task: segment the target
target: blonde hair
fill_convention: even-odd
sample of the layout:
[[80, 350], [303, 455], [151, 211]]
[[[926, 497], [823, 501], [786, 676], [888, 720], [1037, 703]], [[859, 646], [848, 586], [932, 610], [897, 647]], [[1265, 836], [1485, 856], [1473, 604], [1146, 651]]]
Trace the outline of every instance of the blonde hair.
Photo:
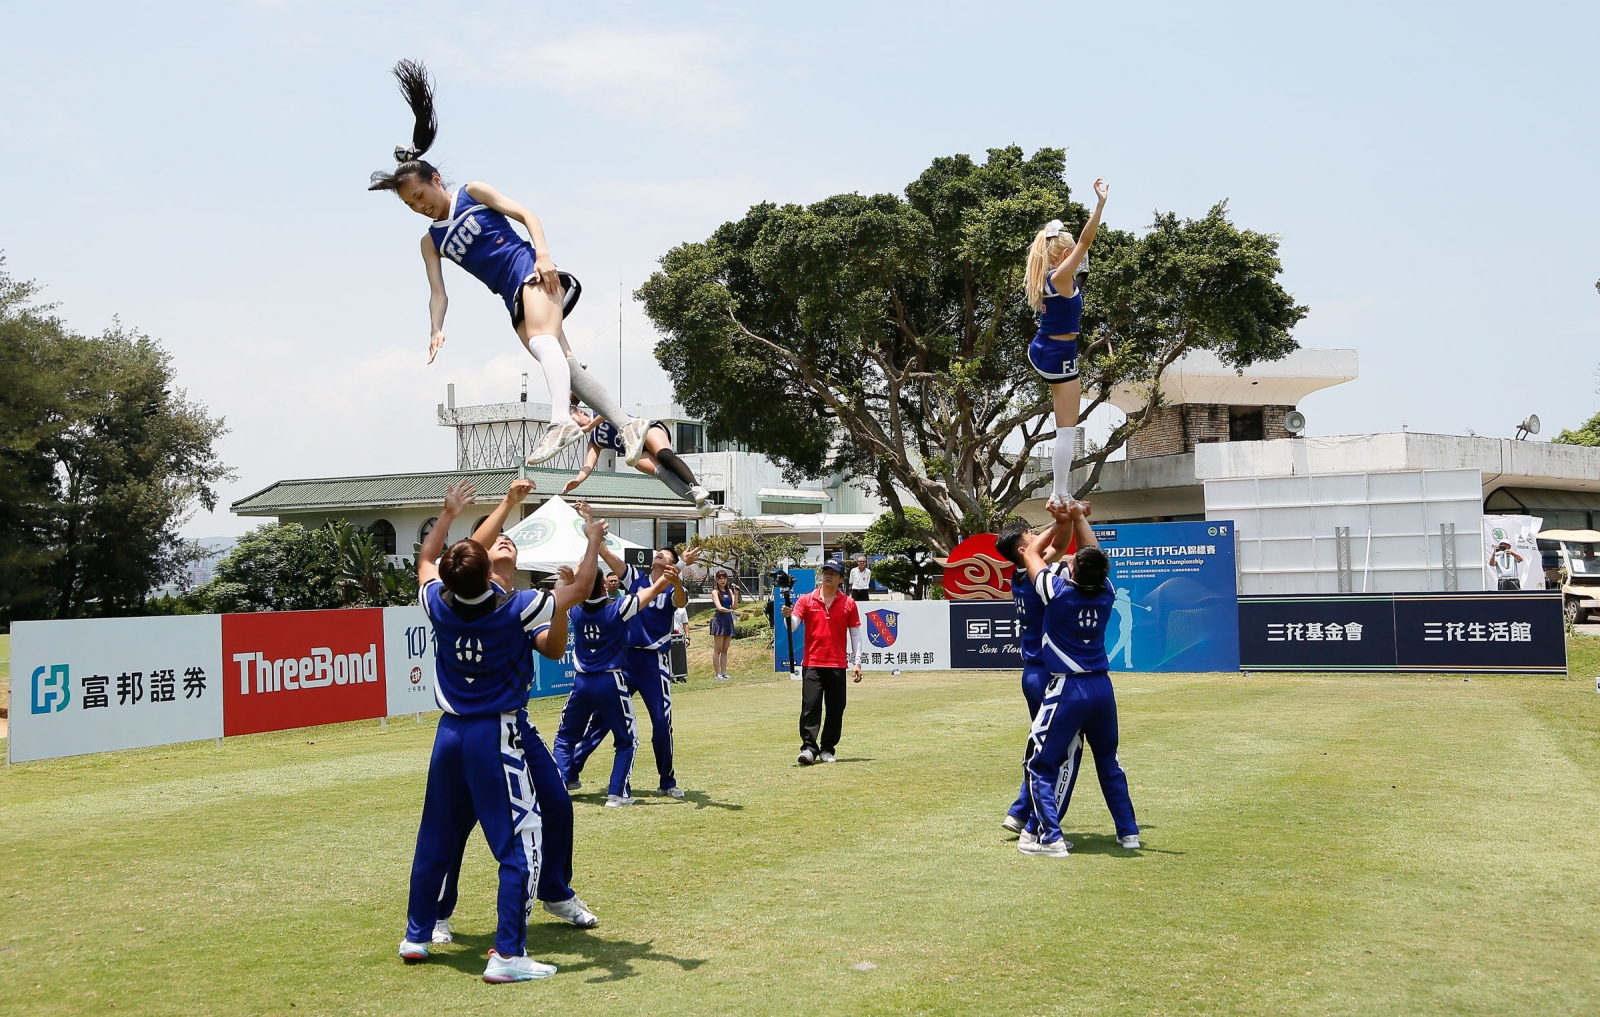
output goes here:
[[1046, 279], [1055, 266], [1059, 264], [1064, 254], [1076, 245], [1072, 234], [1065, 230], [1053, 237], [1047, 236], [1047, 228], [1040, 229], [1029, 248], [1025, 276], [1025, 292], [1028, 303], [1037, 311], [1043, 311], [1044, 289]]

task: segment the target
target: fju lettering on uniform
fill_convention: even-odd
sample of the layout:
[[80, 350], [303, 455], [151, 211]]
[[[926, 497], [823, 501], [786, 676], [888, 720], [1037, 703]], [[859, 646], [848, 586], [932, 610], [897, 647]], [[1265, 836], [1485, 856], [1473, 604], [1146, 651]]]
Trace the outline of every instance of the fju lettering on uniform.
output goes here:
[[452, 232], [445, 245], [444, 253], [457, 263], [461, 263], [468, 247], [482, 231], [482, 227], [473, 214], [468, 214]]

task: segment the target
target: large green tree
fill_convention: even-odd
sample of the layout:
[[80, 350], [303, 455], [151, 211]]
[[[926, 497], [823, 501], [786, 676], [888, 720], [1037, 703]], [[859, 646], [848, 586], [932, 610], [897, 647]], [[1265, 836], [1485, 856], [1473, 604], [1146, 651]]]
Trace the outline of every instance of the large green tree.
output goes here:
[[141, 612], [149, 589], [175, 576], [193, 550], [176, 535], [194, 505], [216, 506], [216, 485], [232, 475], [216, 455], [215, 443], [226, 430], [222, 422], [174, 387], [171, 359], [153, 339], [118, 325], [95, 337], [72, 332], [48, 305], [36, 304], [34, 284], [13, 280], [0, 265], [0, 457], [6, 481], [0, 488], [0, 568], [9, 574], [0, 583], [0, 618], [123, 615]]
[[[902, 491], [930, 515], [929, 546], [946, 552], [966, 535], [991, 528], [1051, 480], [1048, 462], [1030, 454], [1052, 436], [1049, 393], [1025, 361], [1035, 319], [1022, 294], [1026, 249], [1043, 222], [1058, 217], [1079, 229], [1088, 216], [1064, 182], [1064, 151], [1044, 148], [1027, 159], [1018, 147], [990, 150], [983, 164], [961, 155], [938, 159], [899, 195], [840, 194], [808, 206], [760, 204], [707, 239], [673, 248], [638, 294], [664, 338], [656, 350], [681, 402], [707, 421], [711, 433], [772, 457], [796, 479], [842, 470], [869, 483], [897, 515], [904, 512]], [[1122, 384], [1142, 384], [1147, 403], [1083, 460], [1093, 467], [1081, 491], [1093, 488], [1101, 465], [1160, 403], [1160, 374], [1190, 349], [1208, 349], [1233, 366], [1281, 357], [1297, 347], [1289, 332], [1306, 312], [1276, 281], [1281, 270], [1276, 237], [1237, 228], [1221, 203], [1197, 221], [1162, 213], [1139, 235], [1103, 226], [1094, 245], [1080, 353], [1087, 414]]]

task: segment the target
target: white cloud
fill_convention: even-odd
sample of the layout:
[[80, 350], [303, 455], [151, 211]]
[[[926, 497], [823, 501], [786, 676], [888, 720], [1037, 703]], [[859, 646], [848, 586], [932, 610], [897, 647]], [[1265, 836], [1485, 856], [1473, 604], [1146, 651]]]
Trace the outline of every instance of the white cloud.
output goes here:
[[[748, 111], [726, 66], [741, 47], [725, 37], [701, 31], [652, 29], [644, 26], [597, 26], [535, 41], [502, 31], [474, 33], [474, 51], [450, 59], [460, 69], [499, 81], [537, 86], [624, 118], [649, 118], [680, 126], [721, 129], [744, 122]], [[488, 40], [498, 40], [496, 48], [485, 51]]]

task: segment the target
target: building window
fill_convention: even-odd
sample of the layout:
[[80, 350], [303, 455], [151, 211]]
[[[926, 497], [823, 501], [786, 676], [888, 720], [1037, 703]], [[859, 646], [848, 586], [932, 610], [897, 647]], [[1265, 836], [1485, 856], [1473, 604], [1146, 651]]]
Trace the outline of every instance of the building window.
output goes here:
[[678, 422], [676, 426], [676, 440], [673, 450], [680, 454], [696, 454], [706, 451], [704, 443], [704, 426], [698, 423]]
[[384, 554], [389, 555], [395, 555], [397, 543], [396, 531], [391, 523], [384, 519], [378, 519], [369, 527], [369, 531], [375, 538], [380, 545]]
[[688, 536], [687, 522], [681, 521], [661, 521], [660, 526], [661, 541], [659, 546], [666, 547], [676, 547], [687, 542]]
[[485, 515], [480, 517], [473, 523], [472, 532], [475, 533], [487, 519], [489, 515]]
[[725, 491], [719, 490], [712, 490], [707, 492], [711, 503], [718, 506], [723, 506], [726, 504], [725, 497]]
[[1237, 406], [1229, 408], [1229, 441], [1260, 441], [1264, 439], [1263, 407], [1246, 407]]
[[422, 525], [419, 529], [418, 538], [419, 543], [424, 543], [437, 522], [437, 517], [429, 517]]

